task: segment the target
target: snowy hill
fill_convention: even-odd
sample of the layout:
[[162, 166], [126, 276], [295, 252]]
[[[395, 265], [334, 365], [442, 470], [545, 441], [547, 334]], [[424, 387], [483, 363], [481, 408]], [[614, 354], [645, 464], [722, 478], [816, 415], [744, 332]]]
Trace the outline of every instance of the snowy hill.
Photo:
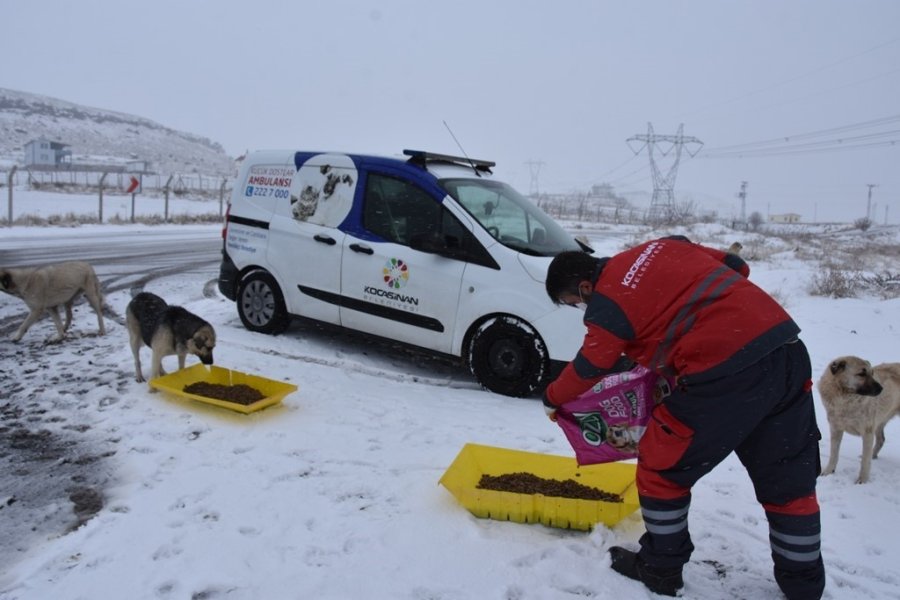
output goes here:
[[40, 138], [69, 145], [73, 163], [106, 164], [119, 164], [136, 159], [150, 161], [154, 170], [161, 172], [194, 172], [211, 175], [230, 174], [233, 169], [233, 162], [221, 145], [206, 138], [172, 129], [150, 120], [133, 115], [84, 106], [45, 96], [0, 88], [0, 166], [16, 164], [22, 166], [24, 158], [24, 146], [33, 139]]

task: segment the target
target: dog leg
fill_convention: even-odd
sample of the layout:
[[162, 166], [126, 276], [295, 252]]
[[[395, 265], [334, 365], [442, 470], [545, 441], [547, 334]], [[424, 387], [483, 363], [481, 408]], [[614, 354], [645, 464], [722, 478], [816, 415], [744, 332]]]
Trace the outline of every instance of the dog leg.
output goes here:
[[186, 360], [186, 353], [179, 353], [178, 356], [178, 360], [179, 370], [180, 370], [184, 369]]
[[57, 306], [53, 306], [48, 309], [51, 317], [57, 329], [58, 335], [53, 341], [61, 341], [65, 336], [65, 329], [61, 320]]
[[72, 306], [75, 299], [71, 299], [65, 303], [66, 317], [63, 328], [64, 331], [67, 331], [71, 325], [73, 313], [72, 312]]
[[843, 435], [843, 431], [832, 426], [830, 433], [830, 454], [828, 463], [821, 473], [823, 476], [831, 474], [835, 471], [839, 456], [839, 451]]
[[[154, 379], [162, 375], [165, 375], [165, 372], [162, 367], [162, 362], [163, 354], [155, 351], [154, 351], [151, 358], [152, 363], [151, 370], [151, 379]], [[158, 391], [155, 387], [150, 387], [150, 393], [155, 393]]]
[[135, 371], [135, 378], [138, 383], [145, 381], [142, 375], [142, 369], [139, 352], [141, 345], [141, 341], [140, 337], [132, 334], [130, 337], [130, 345], [134, 359]]
[[885, 435], [884, 431], [886, 422], [877, 426], [875, 433], [875, 444], [872, 457], [874, 459], [878, 458], [878, 455], [885, 442]]
[[43, 314], [43, 309], [35, 309], [30, 312], [28, 316], [17, 331], [12, 337], [11, 340], [15, 342], [19, 341], [27, 331]]
[[85, 293], [89, 303], [94, 310], [97, 316], [99, 332], [101, 336], [105, 335], [105, 330], [102, 312], [102, 301], [98, 293]]
[[156, 378], [166, 374], [162, 366], [162, 361], [163, 355], [160, 353], [154, 352], [152, 358], [152, 369], [151, 378]]
[[860, 484], [868, 482], [870, 476], [871, 464], [873, 454], [874, 440], [875, 436], [874, 431], [867, 429], [863, 431], [862, 439], [863, 443], [861, 464], [858, 478], [856, 483]]

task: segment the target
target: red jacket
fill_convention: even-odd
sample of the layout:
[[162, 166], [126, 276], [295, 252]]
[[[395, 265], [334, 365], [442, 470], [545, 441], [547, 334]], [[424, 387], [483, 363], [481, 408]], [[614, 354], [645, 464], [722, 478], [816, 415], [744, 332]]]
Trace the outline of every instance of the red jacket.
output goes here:
[[545, 403], [558, 406], [574, 399], [612, 371], [619, 370], [623, 355], [655, 371], [676, 378], [681, 386], [718, 378], [738, 371], [797, 336], [799, 328], [781, 306], [766, 293], [747, 279], [750, 267], [738, 256], [692, 243], [683, 237], [654, 240], [600, 261], [584, 320], [587, 331], [581, 350], [545, 392]]

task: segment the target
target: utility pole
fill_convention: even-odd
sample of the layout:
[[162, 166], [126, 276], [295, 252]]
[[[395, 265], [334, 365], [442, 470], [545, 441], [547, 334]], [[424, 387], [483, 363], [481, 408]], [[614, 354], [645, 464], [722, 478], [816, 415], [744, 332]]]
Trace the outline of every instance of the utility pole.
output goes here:
[[876, 188], [878, 184], [866, 184], [868, 187], [868, 194], [867, 209], [866, 218], [871, 220], [871, 211], [872, 191], [875, 186]]
[[741, 201], [740, 222], [746, 226], [746, 205], [747, 191], [748, 181], [742, 181], [741, 184], [740, 192], [737, 194]]
[[[636, 155], [646, 147], [648, 151], [654, 187], [648, 216], [650, 220], [658, 220], [662, 217], [671, 217], [675, 211], [674, 183], [681, 157], [682, 150], [688, 145], [687, 152], [693, 158], [702, 147], [703, 142], [695, 137], [684, 137], [683, 132], [683, 124], [679, 125], [676, 135], [658, 135], [654, 133], [652, 123], [648, 123], [648, 131], [646, 135], [640, 134], [628, 138], [627, 142]], [[662, 156], [666, 156], [674, 150], [674, 161], [665, 175], [661, 172], [654, 155], [654, 150], [658, 150]], [[644, 142], [636, 150], [631, 142]]]

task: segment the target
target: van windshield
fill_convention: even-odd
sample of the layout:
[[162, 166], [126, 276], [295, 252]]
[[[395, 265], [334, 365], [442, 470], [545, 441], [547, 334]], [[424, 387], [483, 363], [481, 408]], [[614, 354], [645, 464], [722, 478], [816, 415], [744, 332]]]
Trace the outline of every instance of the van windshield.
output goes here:
[[502, 182], [468, 178], [464, 179], [443, 179], [439, 181], [444, 190], [459, 203], [499, 242], [517, 251], [534, 256], [554, 256], [566, 250], [585, 250], [561, 226], [534, 204], [510, 186]]

